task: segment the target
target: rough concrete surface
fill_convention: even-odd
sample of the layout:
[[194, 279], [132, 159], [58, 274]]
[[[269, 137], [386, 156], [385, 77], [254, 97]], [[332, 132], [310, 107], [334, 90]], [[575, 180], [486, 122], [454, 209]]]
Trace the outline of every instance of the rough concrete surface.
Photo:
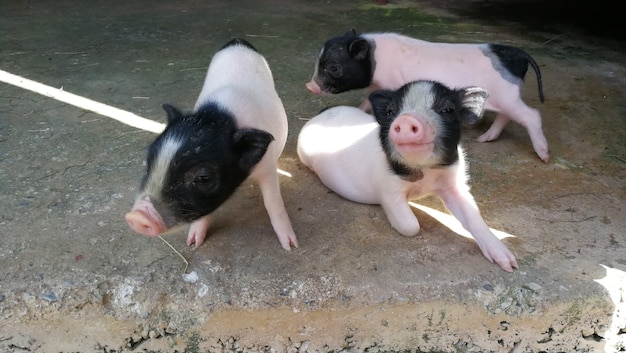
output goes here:
[[[537, 3], [516, 7], [505, 2], [305, 1], [218, 2], [187, 0], [81, 2], [81, 1], [0, 1], [0, 70], [70, 92], [162, 123], [166, 120], [160, 104], [168, 102], [190, 110], [198, 95], [211, 55], [232, 37], [245, 37], [266, 56], [289, 117], [290, 137], [279, 167], [291, 175], [281, 177], [283, 195], [301, 247], [290, 252], [282, 250], [271, 227], [257, 186], [245, 185], [215, 213], [206, 243], [195, 251], [184, 244], [186, 228], [159, 239], [140, 236], [129, 230], [123, 217], [132, 204], [141, 177], [146, 148], [156, 135], [92, 112], [6, 83], [0, 83], [0, 352], [612, 352], [626, 351], [626, 272], [626, 47], [615, 31], [595, 32], [566, 18], [548, 18]], [[503, 43], [520, 47], [532, 54], [541, 67], [547, 102], [539, 103], [535, 77], [529, 73], [523, 92], [526, 103], [541, 110], [552, 155], [546, 165], [535, 156], [525, 129], [511, 123], [495, 143], [479, 143], [474, 140], [488, 125], [464, 133], [472, 190], [487, 223], [507, 236], [503, 241], [516, 254], [521, 269], [509, 274], [484, 259], [474, 241], [459, 235], [421, 210], [415, 210], [423, 228], [418, 236], [406, 239], [392, 230], [379, 206], [353, 204], [328, 191], [296, 157], [295, 143], [300, 127], [323, 107], [341, 104], [358, 105], [364, 92], [315, 97], [304, 88], [323, 40], [354, 27], [358, 31], [393, 31], [433, 41]], [[425, 199], [421, 204], [446, 213], [439, 199]], [[611, 22], [611, 17], [596, 16], [598, 23]]]

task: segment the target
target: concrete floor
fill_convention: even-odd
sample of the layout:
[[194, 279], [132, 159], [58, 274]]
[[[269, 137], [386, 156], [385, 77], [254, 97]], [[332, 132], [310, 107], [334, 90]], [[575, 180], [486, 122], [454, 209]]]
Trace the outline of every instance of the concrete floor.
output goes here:
[[[132, 204], [143, 169], [144, 149], [156, 136], [93, 112], [0, 82], [0, 352], [318, 352], [613, 352], [626, 350], [626, 271], [626, 48], [623, 39], [587, 31], [576, 24], [537, 18], [538, 23], [518, 22], [490, 11], [470, 11], [478, 2], [403, 2], [379, 5], [374, 1], [273, 1], [219, 4], [190, 0], [80, 2], [0, 1], [0, 69], [164, 123], [163, 102], [190, 109], [195, 101], [212, 54], [232, 37], [245, 37], [267, 57], [290, 120], [290, 137], [279, 166], [292, 175], [282, 178], [283, 195], [301, 247], [288, 253], [279, 246], [263, 207], [258, 189], [246, 184], [216, 214], [207, 242], [196, 251], [185, 246], [185, 230], [163, 237], [190, 262], [185, 274], [185, 262], [162, 239], [139, 236], [129, 230], [123, 217]], [[380, 207], [350, 203], [327, 190], [298, 160], [294, 150], [297, 133], [306, 120], [328, 105], [357, 105], [363, 92], [315, 98], [303, 86], [312, 73], [317, 52], [323, 41], [352, 27], [363, 31], [393, 31], [433, 41], [466, 42], [495, 42], [519, 46], [532, 54], [542, 69], [546, 102], [539, 104], [534, 77], [530, 74], [523, 92], [527, 104], [541, 109], [552, 158], [546, 165], [535, 156], [524, 128], [510, 124], [497, 142], [484, 144], [473, 141], [486, 126], [465, 133], [473, 193], [489, 226], [509, 235], [503, 242], [517, 255], [521, 270], [508, 274], [484, 259], [473, 241], [458, 235], [422, 211], [415, 211], [423, 227], [419, 236], [407, 239], [392, 231]], [[423, 205], [445, 212], [439, 199], [426, 199]]]

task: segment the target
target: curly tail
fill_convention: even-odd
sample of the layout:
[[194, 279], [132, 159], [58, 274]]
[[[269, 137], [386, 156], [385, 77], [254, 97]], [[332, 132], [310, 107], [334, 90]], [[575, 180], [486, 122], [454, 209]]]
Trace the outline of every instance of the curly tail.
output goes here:
[[528, 54], [526, 53], [527, 58], [528, 62], [533, 69], [535, 71], [538, 85], [539, 98], [540, 98], [541, 103], [544, 103], [545, 98], [544, 97], [542, 82], [541, 73], [538, 65], [534, 59]]

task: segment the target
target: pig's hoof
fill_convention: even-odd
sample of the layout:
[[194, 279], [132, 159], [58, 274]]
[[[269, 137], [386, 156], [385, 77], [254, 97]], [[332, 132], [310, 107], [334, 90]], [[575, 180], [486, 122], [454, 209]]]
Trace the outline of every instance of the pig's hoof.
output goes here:
[[397, 227], [396, 230], [397, 232], [406, 237], [411, 237], [415, 236], [419, 233], [420, 229], [419, 223], [417, 226]]
[[481, 249], [483, 254], [489, 261], [498, 265], [504, 270], [508, 272], [513, 272], [514, 269], [519, 269], [519, 267], [515, 257], [511, 252], [504, 244], [499, 241], [489, 245], [483, 248], [481, 245]]
[[494, 262], [498, 265], [504, 270], [508, 272], [513, 272], [514, 269], [519, 269], [518, 263], [517, 262], [514, 256], [509, 252], [502, 257], [496, 258], [493, 259], [493, 263]]
[[548, 163], [549, 159], [549, 154], [547, 146], [543, 146], [545, 147], [535, 148], [534, 148], [536, 153], [539, 157], [544, 163]]
[[196, 249], [203, 244], [206, 238], [206, 237], [210, 223], [210, 220], [208, 216], [206, 216], [194, 222], [190, 226], [186, 242], [189, 247], [193, 245]]
[[293, 248], [298, 248], [298, 243], [297, 239], [294, 234], [293, 236], [283, 237], [279, 237], [279, 241], [284, 249], [289, 251]]
[[499, 136], [499, 133], [496, 134], [489, 131], [487, 131], [477, 138], [477, 141], [480, 142], [488, 142], [496, 140]]
[[519, 266], [518, 266], [516, 261], [511, 262], [507, 261], [502, 261], [504, 262], [497, 262], [498, 265], [504, 270], [508, 272], [513, 272], [515, 268], [516, 269], [519, 269]]

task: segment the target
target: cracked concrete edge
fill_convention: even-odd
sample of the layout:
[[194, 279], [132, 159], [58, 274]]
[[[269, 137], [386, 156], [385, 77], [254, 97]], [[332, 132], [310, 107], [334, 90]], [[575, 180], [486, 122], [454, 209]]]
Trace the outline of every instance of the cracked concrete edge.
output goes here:
[[[501, 310], [497, 313], [485, 309], [485, 304], [477, 300], [462, 304], [436, 300], [418, 303], [388, 302], [373, 306], [342, 303], [340, 299], [330, 300], [321, 307], [310, 309], [295, 304], [252, 309], [241, 306], [222, 306], [208, 309], [195, 304], [195, 310], [181, 311], [183, 298], [174, 299], [159, 307], [152, 308], [148, 317], [142, 317], [142, 310], [137, 310], [139, 304], [121, 290], [108, 296], [87, 291], [81, 295], [66, 293], [64, 305], [21, 293], [11, 314], [6, 310], [1, 327], [0, 348], [4, 352], [32, 351], [37, 352], [63, 351], [126, 352], [138, 349], [154, 352], [180, 351], [191, 352], [482, 352], [597, 352], [606, 342], [603, 337], [608, 328], [612, 309], [603, 296], [582, 298], [548, 305], [543, 302], [536, 312], [515, 317]], [[514, 301], [500, 300], [499, 307], [521, 304]], [[112, 337], [108, 342], [94, 341], [96, 337]], [[103, 287], [101, 283], [92, 288], [101, 293]], [[616, 351], [623, 342], [615, 342]], [[468, 318], [475, 325], [467, 326]], [[53, 324], [62, 321], [64, 325]]]

